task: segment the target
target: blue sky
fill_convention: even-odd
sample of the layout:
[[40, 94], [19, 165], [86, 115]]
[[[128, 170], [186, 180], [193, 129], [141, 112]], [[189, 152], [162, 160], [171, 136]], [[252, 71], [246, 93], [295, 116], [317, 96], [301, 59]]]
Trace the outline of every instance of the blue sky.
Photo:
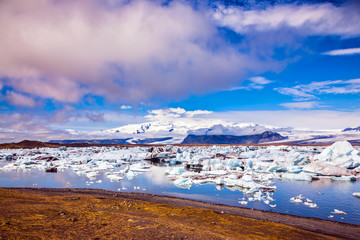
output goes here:
[[220, 117], [234, 121], [249, 121], [286, 127], [337, 129], [360, 126], [360, 3], [355, 1], [167, 1], [79, 0], [75, 1], [35, 0], [25, 3], [19, 0], [13, 0], [0, 3], [0, 87], [0, 141], [13, 141], [31, 137], [37, 139], [70, 138], [74, 131], [82, 132], [115, 127], [126, 124], [144, 122], [150, 110], [182, 107], [186, 111], [202, 110], [213, 111], [208, 117]]

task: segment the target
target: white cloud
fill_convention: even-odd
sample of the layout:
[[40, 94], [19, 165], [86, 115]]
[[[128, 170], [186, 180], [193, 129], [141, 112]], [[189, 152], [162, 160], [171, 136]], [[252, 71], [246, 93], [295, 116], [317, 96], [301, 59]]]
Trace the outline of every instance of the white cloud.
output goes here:
[[253, 77], [249, 78], [250, 81], [256, 84], [263, 85], [269, 84], [270, 83], [274, 81], [272, 81], [260, 76], [256, 76], [258, 77]]
[[234, 6], [228, 7], [220, 7], [215, 9], [212, 16], [220, 25], [229, 27], [239, 33], [247, 33], [253, 31], [259, 31], [266, 32], [275, 31], [288, 28], [296, 30], [299, 34], [304, 35], [330, 34], [346, 36], [358, 36], [360, 33], [360, 25], [359, 27], [360, 17], [359, 6], [357, 3], [349, 4], [345, 4], [341, 6], [336, 6], [329, 3], [311, 4], [301, 4], [296, 3], [292, 4], [287, 4], [269, 5], [264, 8], [254, 9], [247, 10], [241, 7]]
[[309, 84], [298, 85], [291, 88], [275, 88], [275, 90], [282, 94], [287, 95], [293, 96], [295, 101], [305, 101], [318, 98], [316, 95], [327, 94], [354, 94], [360, 92], [360, 79], [352, 79], [348, 80], [341, 80], [329, 81], [313, 82]]
[[333, 50], [326, 52], [322, 53], [325, 55], [337, 56], [340, 55], [351, 55], [360, 54], [360, 48], [349, 48], [347, 49], [341, 49]]
[[295, 88], [277, 88], [273, 89], [275, 90], [282, 94], [287, 95], [293, 96], [295, 100], [300, 101], [308, 100], [317, 98], [313, 95], [309, 94], [304, 91], [298, 90], [297, 87], [293, 87]]
[[227, 91], [242, 90], [260, 89], [263, 89], [265, 85], [274, 82], [272, 81], [260, 76], [255, 76], [257, 77], [251, 77], [248, 79], [249, 80], [244, 82], [243, 86], [238, 87], [234, 87], [227, 90]]
[[188, 111], [186, 112], [186, 116], [190, 117], [191, 118], [195, 116], [207, 114], [211, 114], [212, 112], [213, 111], [201, 110], [197, 110], [193, 111]]
[[132, 109], [133, 108], [129, 105], [122, 105], [120, 108], [124, 110]]
[[145, 118], [149, 120], [150, 121], [162, 121], [167, 120], [171, 121], [172, 119], [181, 118], [192, 118], [196, 117], [194, 116], [211, 114], [212, 112], [211, 111], [203, 110], [186, 111], [185, 109], [181, 108], [168, 108], [164, 109], [158, 109], [149, 111]]
[[291, 109], [311, 109], [320, 106], [318, 102], [314, 101], [309, 101], [305, 102], [293, 102], [279, 104], [282, 106]]

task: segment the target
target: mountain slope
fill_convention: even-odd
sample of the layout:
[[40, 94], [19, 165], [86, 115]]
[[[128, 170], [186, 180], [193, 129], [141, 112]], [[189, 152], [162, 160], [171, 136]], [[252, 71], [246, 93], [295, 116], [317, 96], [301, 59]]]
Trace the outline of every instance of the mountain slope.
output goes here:
[[341, 131], [344, 132], [360, 132], [360, 126], [353, 128], [346, 128], [343, 130]]
[[283, 140], [288, 138], [284, 137], [279, 134], [275, 132], [266, 131], [261, 134], [249, 135], [240, 136], [224, 135], [195, 135], [191, 134], [186, 137], [182, 143], [183, 144], [256, 144], [260, 143], [278, 141]]

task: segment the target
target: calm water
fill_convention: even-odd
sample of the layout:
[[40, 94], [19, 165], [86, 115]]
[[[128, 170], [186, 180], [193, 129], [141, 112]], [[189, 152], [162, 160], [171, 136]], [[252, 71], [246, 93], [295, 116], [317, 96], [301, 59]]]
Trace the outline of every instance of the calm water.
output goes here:
[[[163, 172], [170, 167], [165, 167], [153, 166], [150, 172], [141, 173], [136, 177], [130, 180], [125, 177], [121, 182], [112, 182], [103, 174], [99, 175], [94, 183], [89, 185], [88, 177], [76, 175], [72, 170], [67, 170], [56, 173], [47, 173], [37, 170], [21, 170], [9, 172], [0, 172], [0, 187], [37, 187], [60, 188], [92, 188], [110, 190], [116, 191], [120, 188], [122, 192], [138, 192], [161, 195], [165, 195], [236, 206], [241, 206], [238, 202], [243, 196], [242, 192], [238, 190], [223, 188], [212, 184], [198, 185], [194, 185], [189, 189], [179, 188], [172, 183]], [[300, 181], [276, 181], [277, 190], [274, 194], [275, 201], [270, 204], [277, 204], [275, 209], [270, 207], [262, 202], [248, 202], [247, 208], [251, 208], [324, 219], [356, 224], [360, 225], [360, 200], [352, 196], [352, 192], [360, 192], [360, 180], [354, 183], [341, 181], [336, 182], [328, 181], [298, 182]], [[290, 198], [298, 195], [301, 194], [317, 203], [319, 208], [315, 209], [310, 208], [302, 204], [297, 204], [290, 202]], [[335, 208], [346, 212], [347, 215], [330, 214]], [[329, 215], [334, 215], [333, 219], [328, 218]], [[134, 186], [141, 188], [134, 190]], [[98, 179], [103, 181], [97, 184]]]

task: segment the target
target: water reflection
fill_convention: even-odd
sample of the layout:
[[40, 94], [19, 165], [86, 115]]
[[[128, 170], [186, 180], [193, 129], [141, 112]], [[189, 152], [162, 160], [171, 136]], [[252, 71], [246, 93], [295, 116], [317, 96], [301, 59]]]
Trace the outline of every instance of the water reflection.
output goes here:
[[[239, 199], [243, 199], [244, 195], [240, 188], [211, 184], [193, 185], [188, 189], [183, 189], [175, 186], [164, 173], [171, 167], [160, 163], [155, 163], [152, 167], [150, 172], [140, 173], [132, 179], [124, 178], [120, 182], [110, 180], [104, 172], [100, 172], [96, 179], [91, 181], [85, 176], [80, 176], [70, 169], [62, 170], [57, 173], [46, 173], [37, 169], [27, 170], [28, 169], [6, 172], [0, 172], [0, 187], [40, 187], [63, 188], [93, 188], [117, 191], [134, 192], [140, 192], [159, 195], [165, 195], [228, 205], [240, 207]], [[327, 179], [310, 182], [283, 181], [277, 180], [275, 182], [277, 189], [273, 196], [275, 200], [276, 208], [272, 208], [261, 201], [249, 202], [248, 205], [243, 207], [318, 218], [351, 223], [360, 225], [360, 200], [352, 196], [352, 192], [360, 192], [360, 182], [348, 182], [340, 181], [334, 182]], [[303, 204], [297, 204], [290, 202], [290, 198], [300, 194], [312, 200], [320, 207], [316, 209], [309, 208]], [[333, 219], [327, 218], [335, 208], [347, 212], [347, 215], [334, 215]], [[114, 172], [119, 171], [125, 167], [113, 169]]]

